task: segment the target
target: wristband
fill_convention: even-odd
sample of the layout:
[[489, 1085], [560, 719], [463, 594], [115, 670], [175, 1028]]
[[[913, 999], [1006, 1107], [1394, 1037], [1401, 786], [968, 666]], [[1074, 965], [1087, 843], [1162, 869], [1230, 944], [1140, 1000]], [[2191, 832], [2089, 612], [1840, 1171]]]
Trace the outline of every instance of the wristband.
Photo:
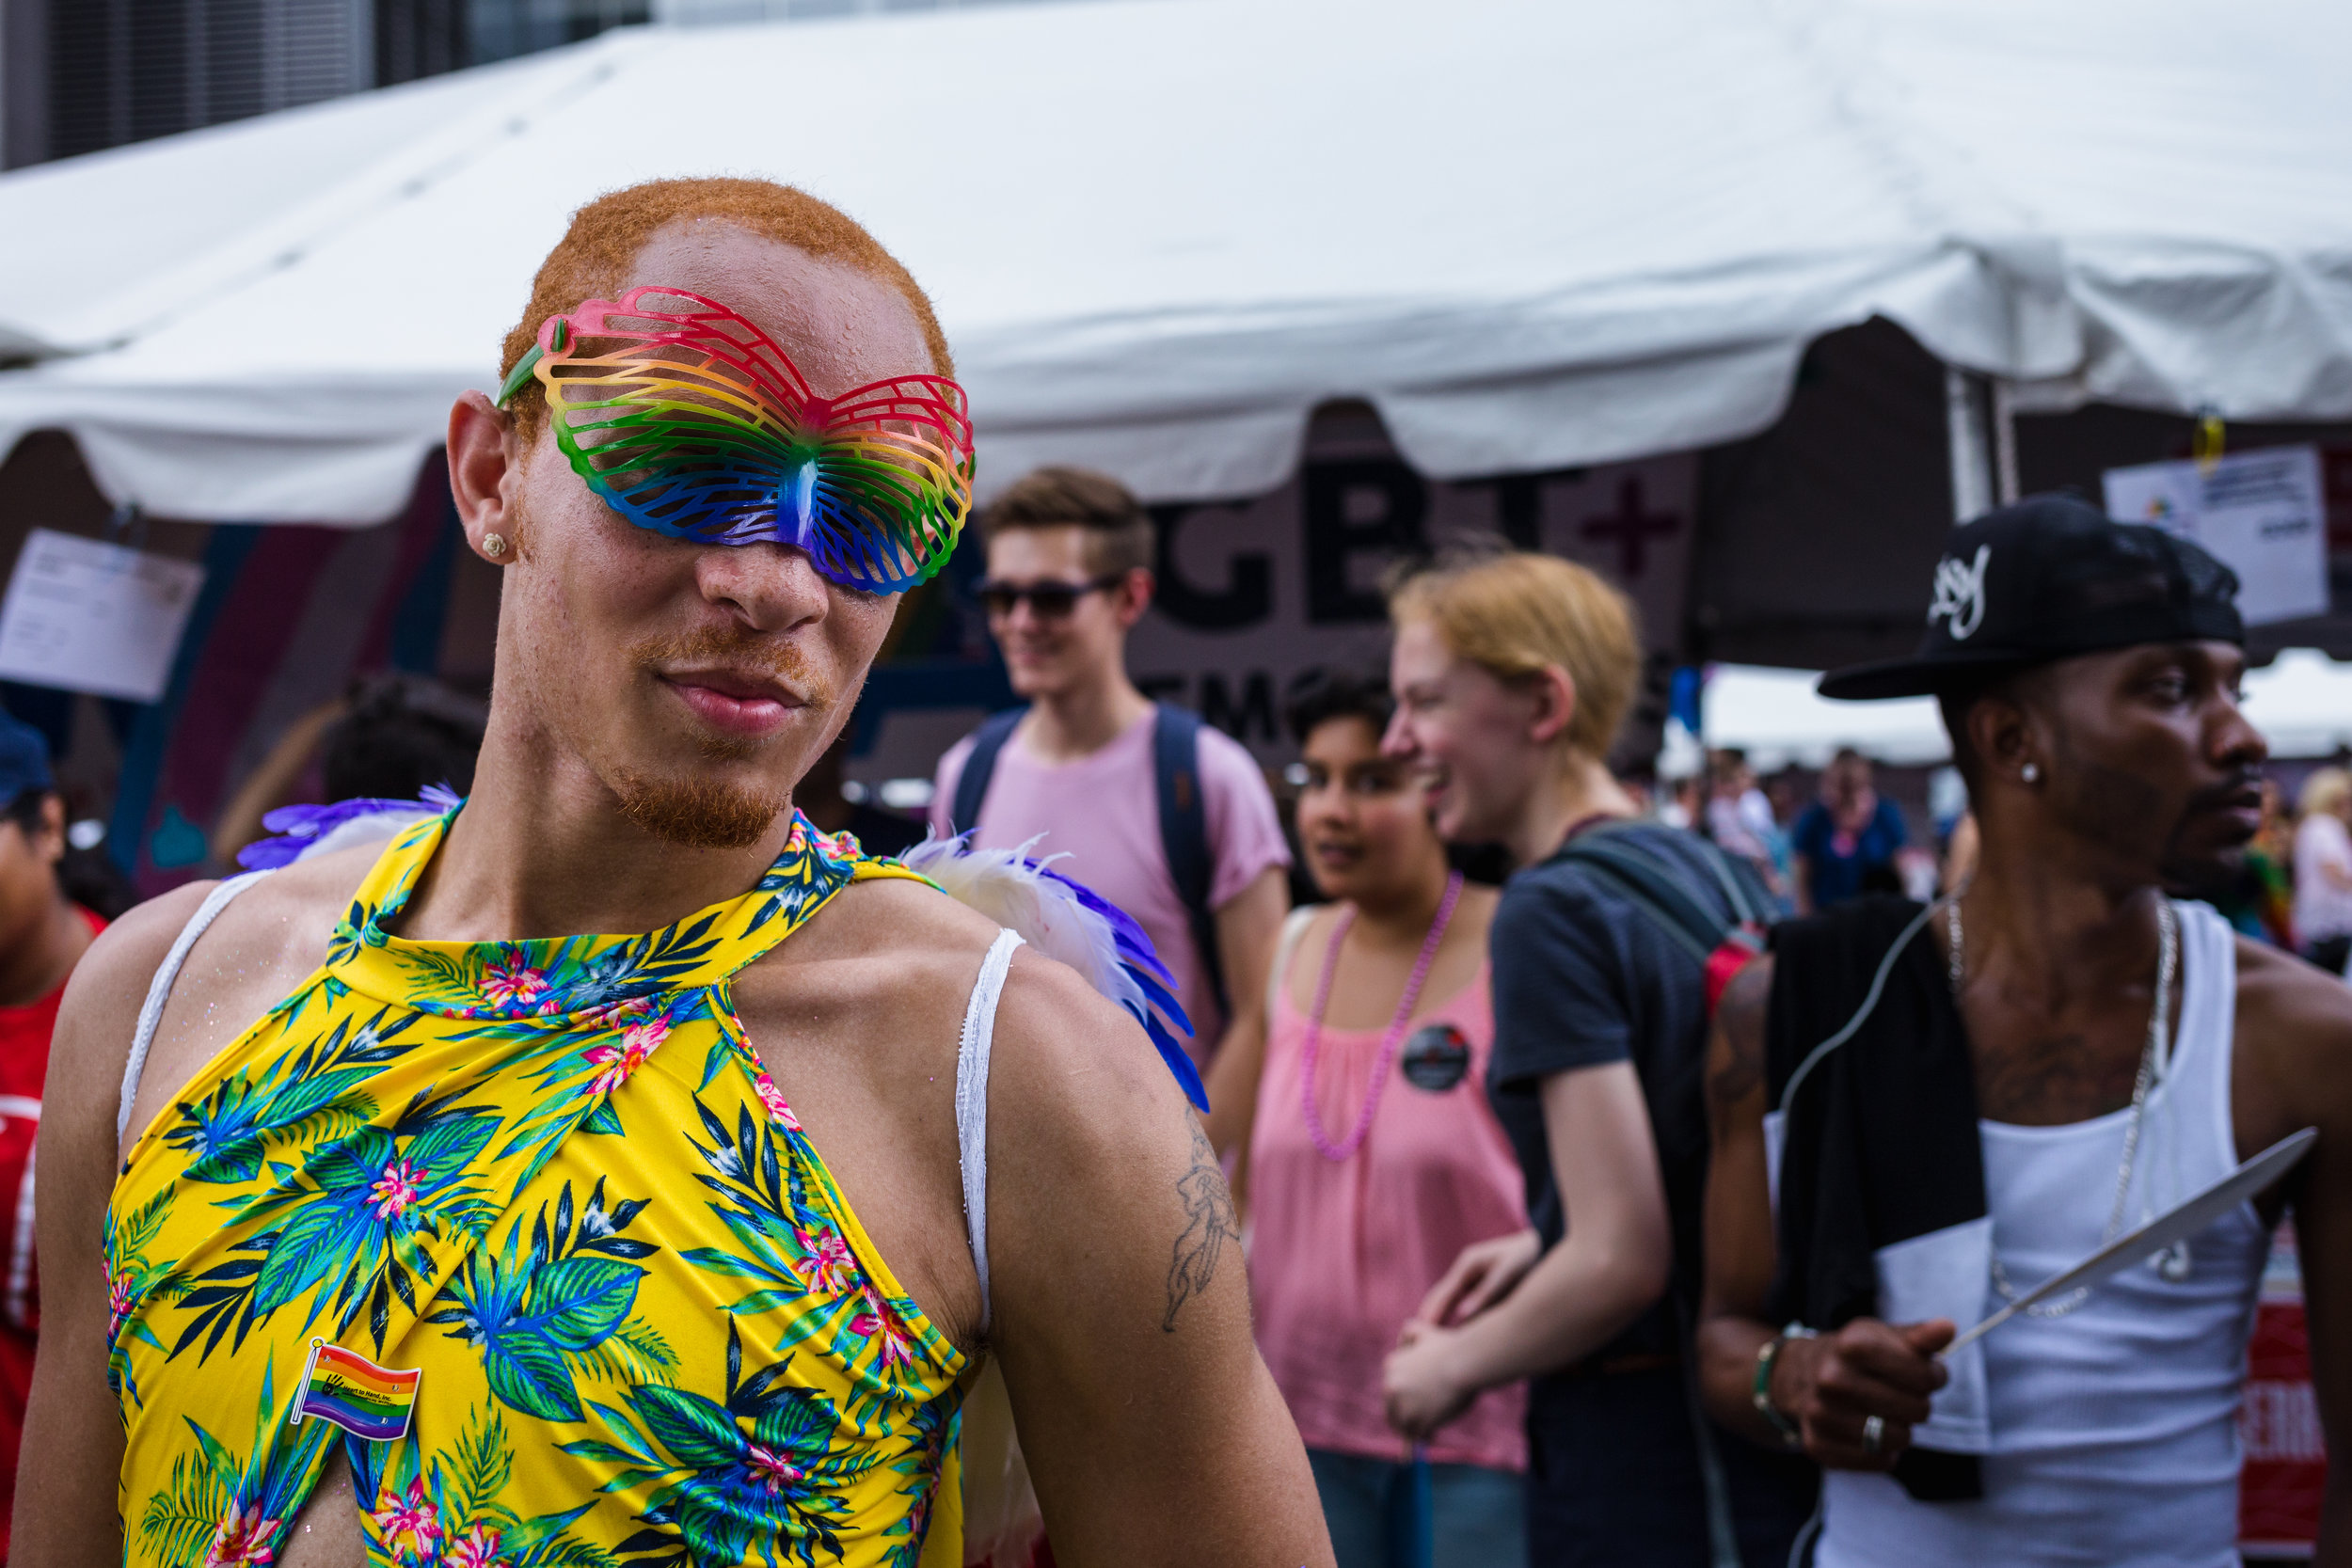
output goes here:
[[1752, 1388], [1752, 1404], [1774, 1429], [1787, 1448], [1799, 1450], [1803, 1442], [1801, 1430], [1776, 1405], [1771, 1395], [1771, 1377], [1780, 1353], [1790, 1339], [1815, 1338], [1816, 1331], [1793, 1321], [1758, 1349]]

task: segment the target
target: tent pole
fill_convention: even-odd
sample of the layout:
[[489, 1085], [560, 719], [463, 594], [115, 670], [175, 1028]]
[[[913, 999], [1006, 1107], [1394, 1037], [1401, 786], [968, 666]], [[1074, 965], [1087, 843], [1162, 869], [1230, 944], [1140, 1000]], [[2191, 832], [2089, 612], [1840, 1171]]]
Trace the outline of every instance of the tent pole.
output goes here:
[[1994, 378], [1991, 382], [1991, 404], [1997, 505], [2010, 506], [2021, 499], [2013, 383], [2005, 378]]
[[1954, 519], [1956, 526], [1980, 515], [1994, 507], [1994, 467], [1989, 417], [1983, 376], [1947, 365], [1944, 371]]

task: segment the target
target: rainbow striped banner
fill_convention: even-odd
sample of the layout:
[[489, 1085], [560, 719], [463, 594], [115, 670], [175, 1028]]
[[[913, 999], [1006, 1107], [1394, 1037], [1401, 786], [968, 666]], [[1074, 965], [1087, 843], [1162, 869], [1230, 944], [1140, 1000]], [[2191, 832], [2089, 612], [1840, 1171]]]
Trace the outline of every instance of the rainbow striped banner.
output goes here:
[[406, 1435], [413, 1413], [421, 1370], [389, 1370], [343, 1347], [312, 1338], [301, 1390], [289, 1423], [297, 1424], [307, 1416], [315, 1416], [364, 1440], [385, 1443]]

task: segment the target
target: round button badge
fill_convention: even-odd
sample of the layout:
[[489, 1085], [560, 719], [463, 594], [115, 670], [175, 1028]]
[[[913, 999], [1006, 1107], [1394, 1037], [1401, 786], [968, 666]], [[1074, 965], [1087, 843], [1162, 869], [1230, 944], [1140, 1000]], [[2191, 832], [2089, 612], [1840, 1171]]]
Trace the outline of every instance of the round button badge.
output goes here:
[[1438, 1094], [1454, 1088], [1463, 1079], [1469, 1068], [1470, 1053], [1466, 1037], [1453, 1023], [1439, 1022], [1425, 1025], [1410, 1035], [1401, 1053], [1400, 1064], [1404, 1076], [1414, 1087]]

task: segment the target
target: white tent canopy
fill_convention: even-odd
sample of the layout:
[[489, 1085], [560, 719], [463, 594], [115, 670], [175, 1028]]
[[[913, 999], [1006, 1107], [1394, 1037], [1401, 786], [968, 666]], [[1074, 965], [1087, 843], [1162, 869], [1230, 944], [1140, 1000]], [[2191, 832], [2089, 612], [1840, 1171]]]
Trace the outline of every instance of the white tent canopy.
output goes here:
[[1701, 738], [1707, 747], [1742, 750], [1757, 772], [1770, 773], [1791, 764], [1819, 768], [1839, 749], [1849, 746], [1880, 762], [1900, 766], [1932, 765], [1948, 759], [1949, 746], [1933, 699], [1915, 698], [1867, 703], [1832, 702], [1815, 693], [1819, 673], [1740, 665], [1710, 666], [1701, 693]]
[[[1742, 749], [1757, 770], [1770, 772], [1791, 763], [1817, 768], [1846, 745], [1883, 763], [1924, 766], [1947, 760], [1950, 748], [1932, 698], [1862, 703], [1832, 702], [1815, 693], [1816, 673], [1724, 664], [1710, 669], [1702, 694], [1702, 734], [1705, 745]], [[2289, 650], [2246, 676], [2243, 711], [2267, 740], [2274, 757], [2321, 758], [2352, 742], [2352, 665], [2311, 650]]]
[[2244, 711], [2268, 741], [2273, 755], [2298, 758], [2327, 757], [2352, 741], [2352, 662], [2337, 661], [2311, 649], [2283, 651], [2269, 667], [2249, 673]]
[[496, 347], [569, 210], [602, 190], [663, 174], [755, 173], [805, 185], [867, 223], [933, 292], [976, 404], [985, 483], [1051, 458], [1107, 467], [1156, 499], [1263, 492], [1294, 467], [1308, 412], [1333, 397], [1373, 402], [1410, 462], [1438, 478], [1540, 469], [1694, 447], [1754, 433], [1777, 417], [1804, 346], [1825, 332], [1883, 314], [1945, 360], [2007, 378], [2046, 406], [2091, 397], [2252, 420], [2352, 417], [2352, 99], [2335, 74], [2352, 52], [2352, 9], [2320, 0], [2250, 0], [2219, 24], [2190, 0], [1660, 0], [1636, 7], [1531, 0], [1100, 0], [1092, 3], [725, 28], [632, 28], [547, 55], [0, 178], [0, 346], [41, 360], [0, 376], [0, 452], [33, 427], [69, 429], [108, 495], [178, 516], [369, 522], [398, 507], [456, 391], [494, 382]]

